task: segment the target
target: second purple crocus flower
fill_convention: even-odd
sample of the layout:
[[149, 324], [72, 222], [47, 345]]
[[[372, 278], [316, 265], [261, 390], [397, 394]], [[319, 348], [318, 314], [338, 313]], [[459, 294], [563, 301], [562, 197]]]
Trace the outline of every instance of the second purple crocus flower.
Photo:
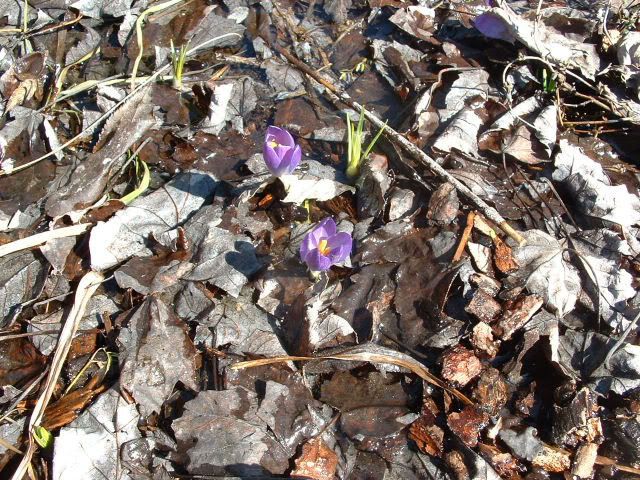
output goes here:
[[307, 263], [311, 271], [315, 272], [328, 270], [333, 265], [341, 263], [350, 255], [352, 248], [352, 238], [350, 234], [345, 232], [337, 232], [336, 222], [330, 217], [322, 221], [311, 230], [303, 239], [300, 249], [300, 255], [302, 260]]
[[265, 163], [268, 169], [274, 176], [278, 177], [284, 174], [291, 174], [300, 163], [302, 154], [300, 146], [296, 144], [292, 136], [287, 130], [273, 126], [268, 127], [263, 147], [263, 155]]

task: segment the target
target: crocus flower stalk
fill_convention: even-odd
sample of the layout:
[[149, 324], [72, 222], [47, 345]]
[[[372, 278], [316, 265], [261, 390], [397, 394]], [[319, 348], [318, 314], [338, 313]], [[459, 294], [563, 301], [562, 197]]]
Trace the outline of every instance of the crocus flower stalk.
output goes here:
[[274, 176], [278, 177], [285, 174], [291, 174], [299, 164], [301, 160], [302, 154], [300, 146], [296, 144], [292, 136], [287, 130], [273, 126], [268, 127], [263, 147], [263, 155], [265, 163], [268, 169]]
[[306, 263], [312, 272], [326, 271], [333, 265], [341, 263], [348, 258], [351, 252], [353, 243], [351, 235], [345, 232], [337, 232], [335, 221], [330, 217], [317, 224], [303, 239], [300, 249], [300, 255], [302, 260]]

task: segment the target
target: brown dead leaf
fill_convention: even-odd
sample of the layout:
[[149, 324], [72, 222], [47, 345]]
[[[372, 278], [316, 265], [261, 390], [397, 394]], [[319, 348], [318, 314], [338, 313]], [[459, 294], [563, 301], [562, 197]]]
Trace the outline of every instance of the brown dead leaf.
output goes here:
[[36, 80], [36, 89], [41, 88], [44, 81], [44, 77], [46, 73], [46, 53], [42, 52], [35, 52], [24, 56], [19, 59], [5, 72], [0, 77], [0, 91], [4, 98], [11, 98], [15, 90], [19, 88], [21, 84], [29, 80]]
[[519, 268], [518, 264], [513, 257], [512, 249], [507, 245], [498, 237], [494, 237], [493, 240], [495, 248], [494, 255], [494, 262], [496, 266], [501, 272], [506, 274]]
[[37, 375], [42, 369], [46, 360], [28, 339], [24, 338], [15, 338], [0, 342], [0, 385], [7, 385], [20, 386], [27, 380]]
[[423, 415], [411, 424], [409, 431], [408, 437], [415, 442], [419, 450], [429, 455], [440, 457], [442, 456], [443, 450], [444, 431], [432, 422], [428, 417]]
[[80, 388], [69, 393], [47, 407], [45, 411], [42, 426], [48, 430], [56, 429], [67, 425], [77, 418], [80, 414], [92, 401], [95, 397], [107, 389], [107, 385], [103, 383], [105, 372], [101, 371], [100, 373], [91, 378], [87, 384]]
[[17, 88], [13, 91], [7, 102], [6, 108], [6, 112], [10, 112], [14, 108], [19, 105], [21, 105], [26, 101], [30, 99], [34, 96], [38, 89], [38, 80], [30, 78], [21, 82]]
[[502, 452], [495, 446], [479, 443], [478, 445], [479, 449], [483, 456], [487, 460], [500, 476], [502, 478], [513, 480], [520, 479], [519, 473], [522, 468], [511, 454]]
[[336, 453], [331, 450], [321, 438], [317, 437], [312, 439], [303, 445], [300, 457], [295, 460], [295, 467], [291, 474], [291, 478], [308, 478], [316, 480], [333, 480], [337, 468], [338, 460]]

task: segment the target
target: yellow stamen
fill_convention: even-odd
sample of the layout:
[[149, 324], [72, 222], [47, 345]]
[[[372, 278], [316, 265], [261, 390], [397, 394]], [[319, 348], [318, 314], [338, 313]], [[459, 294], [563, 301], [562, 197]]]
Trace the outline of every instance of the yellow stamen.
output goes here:
[[321, 254], [327, 256], [331, 251], [332, 250], [328, 247], [328, 243], [326, 239], [322, 239], [318, 244], [318, 250]]
[[273, 148], [280, 146], [280, 145], [277, 141], [273, 140], [272, 139], [269, 143], [269, 147], [270, 146]]

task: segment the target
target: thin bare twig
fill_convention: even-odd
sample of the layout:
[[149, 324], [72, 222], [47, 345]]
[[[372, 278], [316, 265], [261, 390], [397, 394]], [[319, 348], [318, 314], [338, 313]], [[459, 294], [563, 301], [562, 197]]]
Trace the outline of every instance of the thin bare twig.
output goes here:
[[615, 353], [622, 345], [628, 336], [635, 327], [637, 323], [640, 318], [640, 312], [639, 312], [624, 332], [612, 347], [606, 356], [604, 360], [603, 365], [608, 369], [611, 358]]

